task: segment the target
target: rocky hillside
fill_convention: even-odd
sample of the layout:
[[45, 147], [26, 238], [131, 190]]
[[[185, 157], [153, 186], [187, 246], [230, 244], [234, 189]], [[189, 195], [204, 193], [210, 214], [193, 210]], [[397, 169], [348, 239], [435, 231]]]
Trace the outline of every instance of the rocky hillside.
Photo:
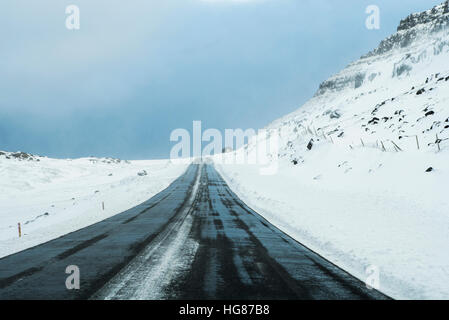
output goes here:
[[[448, 10], [449, 2], [446, 2], [430, 10], [419, 13], [412, 14], [400, 22], [396, 33], [381, 42], [379, 46], [363, 57], [359, 60], [349, 65], [345, 70], [325, 81], [321, 84], [316, 96], [323, 95], [330, 92], [340, 91], [346, 89], [356, 89], [362, 86], [382, 81], [385, 78], [393, 77], [398, 78], [412, 72], [415, 66], [447, 51], [449, 45], [447, 37], [447, 30], [449, 26], [449, 14]], [[391, 69], [385, 74], [375, 68], [368, 67], [372, 65], [376, 66], [381, 62], [392, 57], [396, 57]]]
[[10, 160], [8, 159], [11, 159], [21, 161], [34, 161], [38, 162], [41, 160], [38, 158], [42, 158], [42, 157], [23, 152], [19, 151], [17, 152], [13, 152], [1, 151], [0, 149], [0, 159], [2, 158]]
[[312, 138], [316, 144], [324, 142], [343, 145], [348, 148], [373, 147], [385, 151], [440, 151], [448, 148], [449, 128], [449, 23], [448, 0], [442, 4], [422, 13], [413, 14], [401, 21], [397, 32], [380, 43], [379, 47], [322, 83], [314, 97], [296, 111], [272, 123], [269, 128], [280, 130], [282, 155], [290, 157], [292, 161], [298, 161]]

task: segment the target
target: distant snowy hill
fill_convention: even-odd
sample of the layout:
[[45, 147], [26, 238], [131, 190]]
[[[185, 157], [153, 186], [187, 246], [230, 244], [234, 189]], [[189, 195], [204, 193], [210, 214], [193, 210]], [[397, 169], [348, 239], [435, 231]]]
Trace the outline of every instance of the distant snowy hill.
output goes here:
[[[363, 280], [367, 278], [367, 268], [374, 265], [380, 269], [380, 290], [396, 298], [449, 298], [449, 199], [447, 195], [449, 180], [449, 1], [424, 12], [413, 14], [401, 21], [396, 33], [381, 42], [379, 47], [349, 65], [343, 70], [322, 83], [314, 97], [296, 111], [273, 122], [268, 127], [279, 135], [279, 172], [272, 176], [260, 176], [258, 168], [248, 165], [224, 165], [218, 166], [227, 181], [243, 200], [289, 234]], [[255, 145], [249, 144], [248, 150], [254, 149]]]

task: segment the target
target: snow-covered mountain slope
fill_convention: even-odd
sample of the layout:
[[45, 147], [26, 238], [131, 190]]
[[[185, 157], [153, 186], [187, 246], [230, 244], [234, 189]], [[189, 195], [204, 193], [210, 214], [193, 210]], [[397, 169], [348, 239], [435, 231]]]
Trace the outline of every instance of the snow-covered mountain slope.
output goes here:
[[[138, 161], [122, 161], [117, 159], [93, 158], [59, 160], [35, 156], [21, 152], [13, 153], [0, 151], [0, 257], [5, 256], [53, 239], [95, 223], [140, 204], [165, 188], [186, 169], [188, 163], [174, 165], [166, 160]], [[18, 238], [18, 223], [21, 223], [22, 237]]]
[[[447, 129], [449, 113], [447, 106], [449, 78], [449, 39], [448, 32], [449, 22], [448, 1], [428, 11], [418, 14], [414, 14], [403, 20], [398, 28], [398, 32], [382, 42], [378, 48], [322, 83], [316, 95], [297, 111], [274, 122], [268, 127], [279, 129], [282, 137], [291, 136], [291, 140], [301, 136], [301, 129], [310, 129], [319, 136], [333, 137], [337, 141], [345, 140], [349, 143], [360, 143], [360, 138], [364, 138], [368, 141], [391, 140], [397, 142], [406, 136], [419, 135], [423, 147], [429, 143], [434, 142], [436, 134], [448, 135]], [[402, 143], [408, 144], [405, 139]]]
[[[380, 290], [396, 298], [449, 298], [449, 199], [447, 191], [449, 178], [449, 3], [447, 1], [433, 9], [412, 15], [401, 21], [397, 33], [386, 39], [374, 50], [321, 84], [315, 96], [296, 111], [270, 124], [268, 128], [278, 133], [280, 143], [278, 173], [272, 176], [260, 176], [258, 168], [247, 165], [218, 165], [219, 169], [241, 198], [289, 234], [363, 280], [368, 277], [367, 268], [373, 265], [380, 269]], [[255, 149], [251, 143], [247, 149]]]

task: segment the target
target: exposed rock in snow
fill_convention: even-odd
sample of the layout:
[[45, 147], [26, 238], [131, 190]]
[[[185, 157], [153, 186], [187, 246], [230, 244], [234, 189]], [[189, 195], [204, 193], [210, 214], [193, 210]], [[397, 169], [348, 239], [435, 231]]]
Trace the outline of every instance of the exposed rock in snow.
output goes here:
[[25, 161], [35, 161], [39, 162], [41, 160], [38, 158], [42, 158], [42, 157], [23, 152], [20, 151], [16, 152], [12, 152], [0, 151], [0, 157], [4, 157], [6, 159], [10, 160], [10, 159], [14, 160]]
[[308, 150], [312, 150], [314, 141], [315, 140], [311, 139], [308, 144], [307, 147]]
[[424, 93], [425, 93], [425, 89], [423, 88], [419, 90], [418, 90], [416, 94], [416, 95], [420, 95]]
[[147, 176], [148, 174], [146, 170], [143, 170], [139, 172], [136, 174], [139, 176]]

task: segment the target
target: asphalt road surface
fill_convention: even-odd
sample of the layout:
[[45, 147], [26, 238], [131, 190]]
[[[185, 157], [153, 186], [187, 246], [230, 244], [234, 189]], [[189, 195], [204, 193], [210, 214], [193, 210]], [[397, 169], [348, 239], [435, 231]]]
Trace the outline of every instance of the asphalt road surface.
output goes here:
[[[375, 290], [369, 290], [363, 283], [286, 235], [244, 204], [230, 189], [211, 164], [194, 164], [166, 189], [143, 204], [91, 226], [38, 246], [0, 259], [0, 299], [284, 299], [385, 299], [389, 298]], [[66, 268], [70, 265], [76, 265], [80, 271], [80, 288], [73, 290], [66, 289]]]

